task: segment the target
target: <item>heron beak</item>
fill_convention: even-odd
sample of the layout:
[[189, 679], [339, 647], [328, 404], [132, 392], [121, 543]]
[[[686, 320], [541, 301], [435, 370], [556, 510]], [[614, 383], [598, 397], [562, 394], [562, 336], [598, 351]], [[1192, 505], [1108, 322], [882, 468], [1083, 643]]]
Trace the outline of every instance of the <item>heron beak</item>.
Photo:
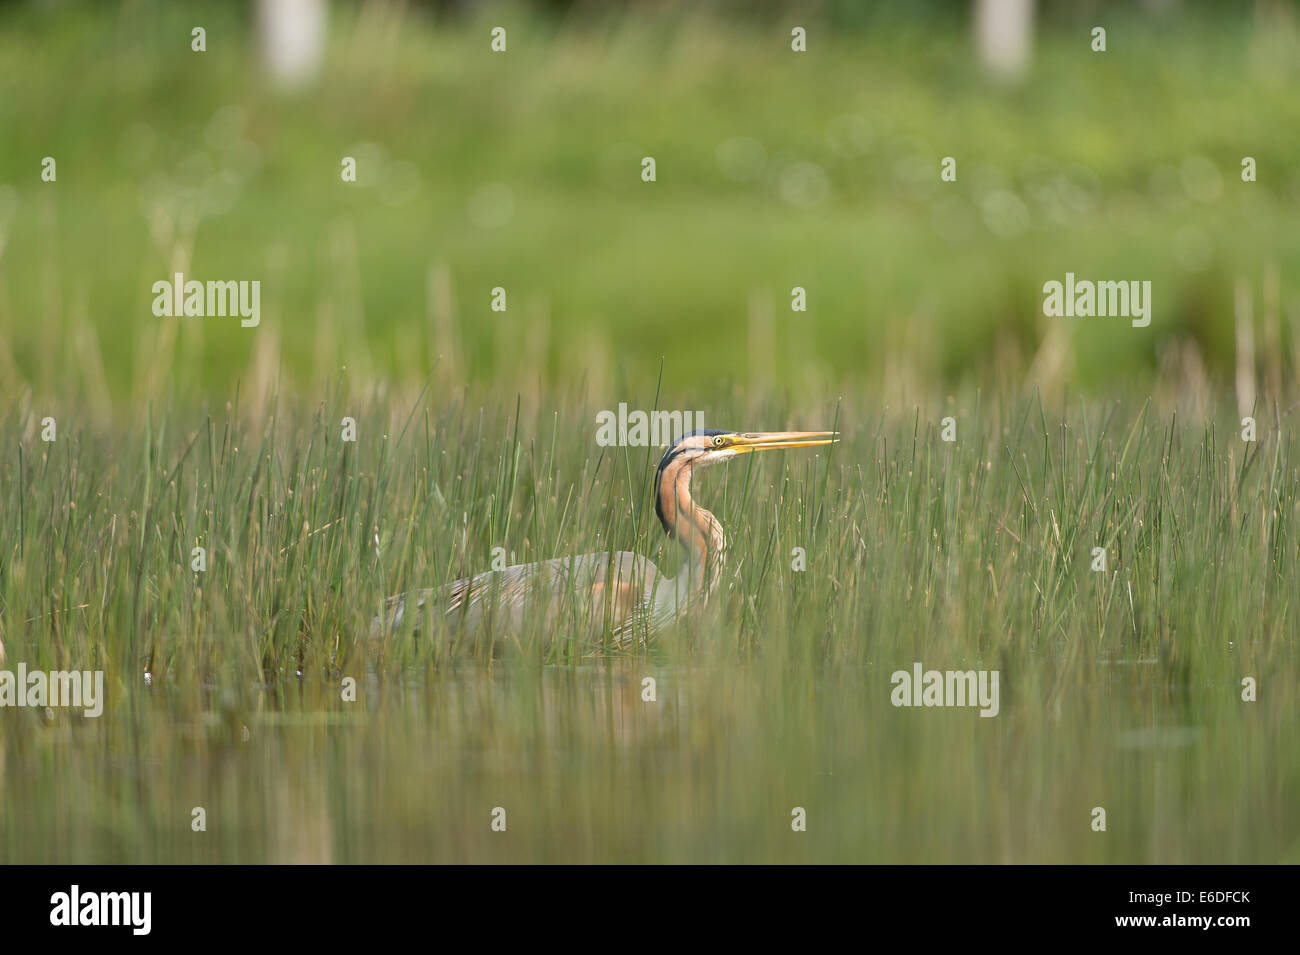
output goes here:
[[838, 442], [838, 432], [822, 431], [789, 431], [785, 432], [768, 432], [735, 434], [730, 436], [726, 448], [740, 454], [753, 451], [799, 448], [827, 445]]

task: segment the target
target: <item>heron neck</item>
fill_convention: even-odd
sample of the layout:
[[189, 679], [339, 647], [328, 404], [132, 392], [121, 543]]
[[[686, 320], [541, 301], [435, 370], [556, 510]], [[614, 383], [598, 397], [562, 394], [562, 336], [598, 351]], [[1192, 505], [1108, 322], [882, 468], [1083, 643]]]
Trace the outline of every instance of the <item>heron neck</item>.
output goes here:
[[679, 525], [675, 535], [684, 552], [685, 562], [678, 574], [679, 588], [684, 587], [688, 594], [706, 596], [714, 591], [719, 583], [724, 554], [724, 535], [721, 525], [710, 511], [697, 506], [688, 520]]
[[659, 490], [659, 511], [667, 533], [680, 543], [684, 550], [685, 562], [675, 581], [679, 605], [693, 597], [707, 597], [719, 584], [725, 549], [725, 537], [721, 524], [711, 512], [695, 503], [690, 492], [691, 467], [687, 465], [663, 476]]

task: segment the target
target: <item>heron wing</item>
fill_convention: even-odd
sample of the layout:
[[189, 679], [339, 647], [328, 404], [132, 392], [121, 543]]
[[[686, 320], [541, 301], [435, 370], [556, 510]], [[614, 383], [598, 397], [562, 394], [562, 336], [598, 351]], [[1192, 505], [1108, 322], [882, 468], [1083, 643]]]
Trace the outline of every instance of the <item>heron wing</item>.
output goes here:
[[636, 628], [637, 617], [650, 611], [650, 599], [661, 576], [652, 561], [628, 552], [603, 552], [510, 566], [502, 570], [484, 572], [438, 588], [421, 589], [387, 599], [383, 614], [372, 623], [371, 634], [376, 637], [401, 627], [411, 606], [418, 612], [413, 621], [418, 631], [422, 615], [440, 615], [453, 632], [496, 630], [520, 631], [529, 619], [542, 619], [548, 627], [570, 624], [589, 636], [609, 630], [617, 637]]

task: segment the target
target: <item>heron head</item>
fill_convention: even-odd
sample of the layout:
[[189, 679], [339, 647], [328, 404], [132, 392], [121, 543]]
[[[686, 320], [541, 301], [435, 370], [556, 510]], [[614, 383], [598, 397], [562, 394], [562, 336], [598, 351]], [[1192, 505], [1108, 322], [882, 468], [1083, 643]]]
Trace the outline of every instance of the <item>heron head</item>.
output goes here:
[[[682, 468], [686, 468], [686, 481], [695, 468], [732, 460], [740, 455], [756, 451], [820, 446], [831, 444], [838, 440], [837, 432], [771, 432], [745, 433], [713, 429], [699, 429], [684, 435], [668, 449], [661, 461], [655, 479], [655, 502], [656, 512], [666, 532], [673, 535], [673, 521], [665, 511], [665, 503], [662, 491], [665, 486], [675, 487]], [[668, 485], [664, 484], [665, 475], [669, 475]]]
[[749, 432], [745, 433], [714, 429], [700, 429], [685, 434], [667, 450], [659, 466], [660, 475], [673, 462], [684, 459], [696, 467], [728, 461], [742, 454], [759, 451], [821, 446], [838, 441], [838, 432], [820, 431]]

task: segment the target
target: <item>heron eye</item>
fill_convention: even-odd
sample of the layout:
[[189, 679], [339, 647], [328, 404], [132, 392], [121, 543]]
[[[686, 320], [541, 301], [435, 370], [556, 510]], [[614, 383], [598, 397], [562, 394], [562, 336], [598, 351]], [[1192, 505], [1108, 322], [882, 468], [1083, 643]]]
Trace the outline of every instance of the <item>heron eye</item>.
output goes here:
[[715, 436], [713, 439], [713, 443], [715, 447], [722, 447], [724, 443], [724, 436]]

